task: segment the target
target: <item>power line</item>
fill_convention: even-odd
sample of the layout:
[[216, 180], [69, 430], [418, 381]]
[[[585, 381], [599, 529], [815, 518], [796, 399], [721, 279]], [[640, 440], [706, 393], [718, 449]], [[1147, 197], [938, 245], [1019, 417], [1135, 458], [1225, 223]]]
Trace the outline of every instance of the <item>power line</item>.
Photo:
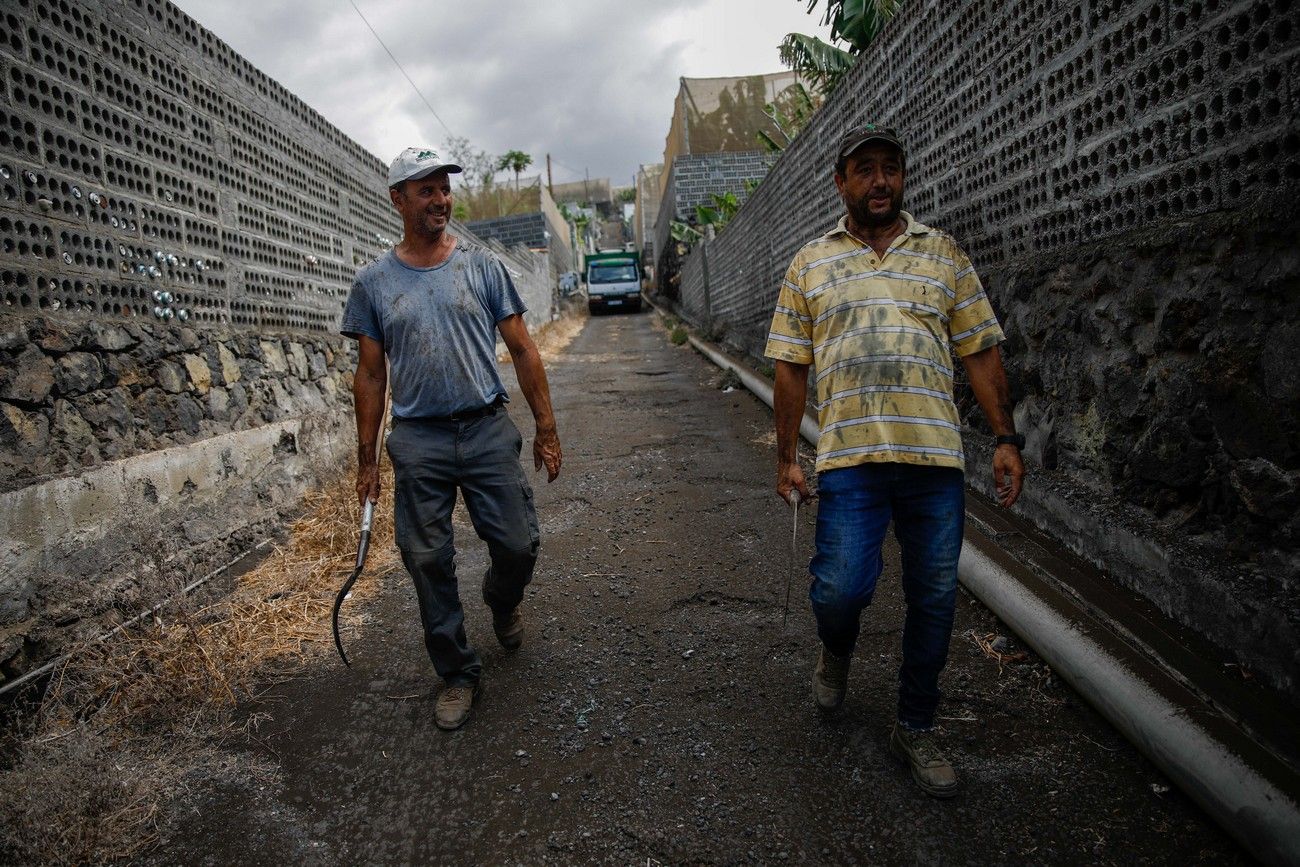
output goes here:
[[419, 88], [411, 78], [368, 20], [353, 0], [349, 0], [351, 5], [383, 48], [393, 62], [412, 87], [431, 113], [447, 133], [449, 137], [455, 137], [446, 123], [442, 120]]
[[552, 157], [552, 160], [555, 165], [571, 174], [575, 180], [581, 180], [588, 175], [587, 170], [579, 170], [567, 165]]

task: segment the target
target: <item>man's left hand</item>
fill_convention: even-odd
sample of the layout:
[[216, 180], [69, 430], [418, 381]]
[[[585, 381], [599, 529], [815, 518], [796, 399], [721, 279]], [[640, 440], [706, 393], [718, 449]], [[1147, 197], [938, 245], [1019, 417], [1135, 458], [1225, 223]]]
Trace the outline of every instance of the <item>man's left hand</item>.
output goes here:
[[1014, 504], [1021, 493], [1025, 471], [1020, 452], [1014, 445], [1000, 445], [995, 450], [993, 457], [993, 473], [997, 498], [1002, 506], [1008, 508]]
[[544, 464], [548, 474], [548, 484], [558, 477], [562, 462], [562, 452], [557, 430], [553, 427], [539, 428], [534, 439], [533, 450], [535, 466], [535, 470], [540, 470]]

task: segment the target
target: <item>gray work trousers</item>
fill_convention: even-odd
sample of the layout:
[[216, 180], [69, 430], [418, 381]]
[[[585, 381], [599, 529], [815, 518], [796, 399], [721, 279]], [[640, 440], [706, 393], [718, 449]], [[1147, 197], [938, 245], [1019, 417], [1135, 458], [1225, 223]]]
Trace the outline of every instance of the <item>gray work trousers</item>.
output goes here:
[[426, 647], [437, 673], [450, 685], [476, 683], [481, 673], [481, 660], [467, 641], [455, 570], [452, 513], [459, 487], [477, 535], [487, 543], [490, 561], [483, 583], [483, 599], [494, 613], [505, 615], [521, 602], [524, 588], [531, 580], [539, 546], [539, 532], [531, 488], [519, 460], [523, 438], [503, 407], [468, 421], [397, 419], [386, 444], [395, 474], [395, 537], [404, 563], [413, 580], [418, 597]]

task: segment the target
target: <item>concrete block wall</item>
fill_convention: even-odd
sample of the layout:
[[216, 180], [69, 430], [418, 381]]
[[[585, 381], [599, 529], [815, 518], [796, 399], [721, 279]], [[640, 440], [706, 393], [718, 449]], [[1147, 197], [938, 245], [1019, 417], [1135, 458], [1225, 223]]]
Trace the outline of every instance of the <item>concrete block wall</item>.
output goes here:
[[671, 226], [673, 220], [680, 219], [670, 204], [676, 201], [675, 176], [670, 169], [662, 173], [664, 192], [657, 210], [656, 219], [653, 229], [653, 249], [655, 257], [655, 282], [657, 292], [668, 297], [680, 297], [672, 280], [677, 275], [678, 265], [676, 246], [672, 241]]
[[659, 273], [667, 275], [675, 273], [675, 254], [669, 247], [671, 221], [691, 221], [697, 205], [712, 205], [712, 195], [733, 193], [742, 203], [748, 198], [748, 182], [762, 180], [776, 160], [777, 155], [764, 150], [682, 155], [673, 159], [665, 185], [665, 193], [655, 215], [654, 249]]
[[747, 195], [746, 182], [763, 178], [776, 160], [777, 155], [767, 151], [756, 150], [744, 152], [684, 155], [676, 158], [673, 165], [675, 195], [673, 204], [676, 214], [683, 215], [690, 213], [698, 204], [712, 204], [712, 195], [732, 192], [742, 199]]
[[[710, 294], [706, 291], [691, 291], [682, 295], [677, 302], [678, 312], [691, 321], [707, 328], [708, 324], [713, 321]], [[680, 261], [680, 285], [687, 287], [707, 287], [710, 283], [708, 272], [708, 256], [701, 244], [694, 255], [689, 255]]]
[[[55, 0], [14, 0], [4, 12], [9, 38], [0, 48], [4, 102], [0, 125], [9, 131], [0, 143], [4, 252], [0, 260], [0, 303], [13, 312], [68, 312], [105, 319], [153, 318], [157, 307], [200, 328], [215, 325], [331, 332], [337, 320], [354, 269], [400, 235], [400, 224], [384, 196], [385, 165], [170, 4], [113, 0], [72, 4]], [[153, 293], [168, 292], [172, 300], [159, 303]]]
[[[539, 285], [517, 285], [529, 305], [528, 324], [532, 327], [549, 321], [554, 305], [558, 273], [569, 268], [572, 260], [566, 236], [555, 234], [552, 222], [544, 211], [469, 222], [458, 230], [469, 238], [485, 242], [504, 260], [511, 273], [516, 275], [522, 272], [532, 276], [536, 254], [530, 250], [544, 250], [543, 257], [547, 260], [546, 275]], [[555, 216], [567, 232], [567, 226], [556, 212]]]
[[10, 313], [70, 314], [122, 320], [167, 316], [158, 321], [200, 328], [216, 325], [329, 333], [335, 329], [355, 269], [400, 239], [401, 223], [387, 198], [386, 165], [171, 4], [154, 0], [13, 0], [3, 12], [7, 40], [0, 42], [0, 240], [0, 305]]
[[534, 252], [518, 247], [508, 249], [498, 241], [478, 242], [498, 255], [527, 308], [524, 318], [529, 328], [534, 329], [550, 322], [554, 310], [557, 287], [552, 260], [549, 253], [545, 251]]
[[555, 201], [544, 186], [539, 184], [539, 197], [541, 210], [550, 236], [547, 242], [552, 274], [556, 275], [558, 282], [558, 275], [576, 269], [576, 264], [571, 241], [571, 228], [561, 213]]
[[[1300, 133], [1295, 120], [1300, 108], [1300, 7], [1284, 0], [927, 2], [905, 6], [706, 253], [708, 268], [682, 267], [680, 304], [693, 315], [709, 309], [713, 327], [739, 348], [760, 356], [781, 276], [799, 246], [829, 228], [843, 211], [831, 179], [834, 143], [845, 128], [867, 120], [897, 128], [908, 145], [907, 207], [922, 221], [950, 231], [971, 254], [1009, 335], [1004, 351], [1034, 474], [1022, 512], [1294, 698], [1300, 681], [1300, 382], [1292, 356], [1300, 338], [1300, 216]], [[987, 487], [986, 452], [969, 394], [958, 398], [968, 420], [972, 484]]]
[[543, 214], [539, 211], [530, 213], [470, 221], [465, 224], [470, 231], [481, 238], [496, 240], [506, 245], [515, 245], [520, 244], [532, 247], [544, 247], [548, 244], [545, 235], [547, 224]]

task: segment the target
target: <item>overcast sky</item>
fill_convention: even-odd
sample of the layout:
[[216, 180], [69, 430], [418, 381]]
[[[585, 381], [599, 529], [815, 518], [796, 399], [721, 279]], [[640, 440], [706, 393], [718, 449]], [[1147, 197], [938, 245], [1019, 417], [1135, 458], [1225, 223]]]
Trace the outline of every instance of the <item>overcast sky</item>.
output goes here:
[[[514, 148], [534, 156], [533, 173], [544, 169], [546, 152], [552, 153], [555, 182], [580, 179], [587, 168], [592, 178], [609, 177], [615, 185], [630, 184], [639, 164], [660, 162], [678, 78], [758, 74], [782, 70], [775, 47], [787, 31], [829, 36], [819, 24], [822, 5], [808, 15], [805, 0], [660, 0], [654, 3], [620, 0], [461, 0], [457, 3], [410, 0], [355, 0], [361, 10], [452, 133], [495, 155]], [[386, 162], [408, 144], [443, 146], [449, 134], [425, 106], [347, 0], [174, 0], [185, 12]]]

